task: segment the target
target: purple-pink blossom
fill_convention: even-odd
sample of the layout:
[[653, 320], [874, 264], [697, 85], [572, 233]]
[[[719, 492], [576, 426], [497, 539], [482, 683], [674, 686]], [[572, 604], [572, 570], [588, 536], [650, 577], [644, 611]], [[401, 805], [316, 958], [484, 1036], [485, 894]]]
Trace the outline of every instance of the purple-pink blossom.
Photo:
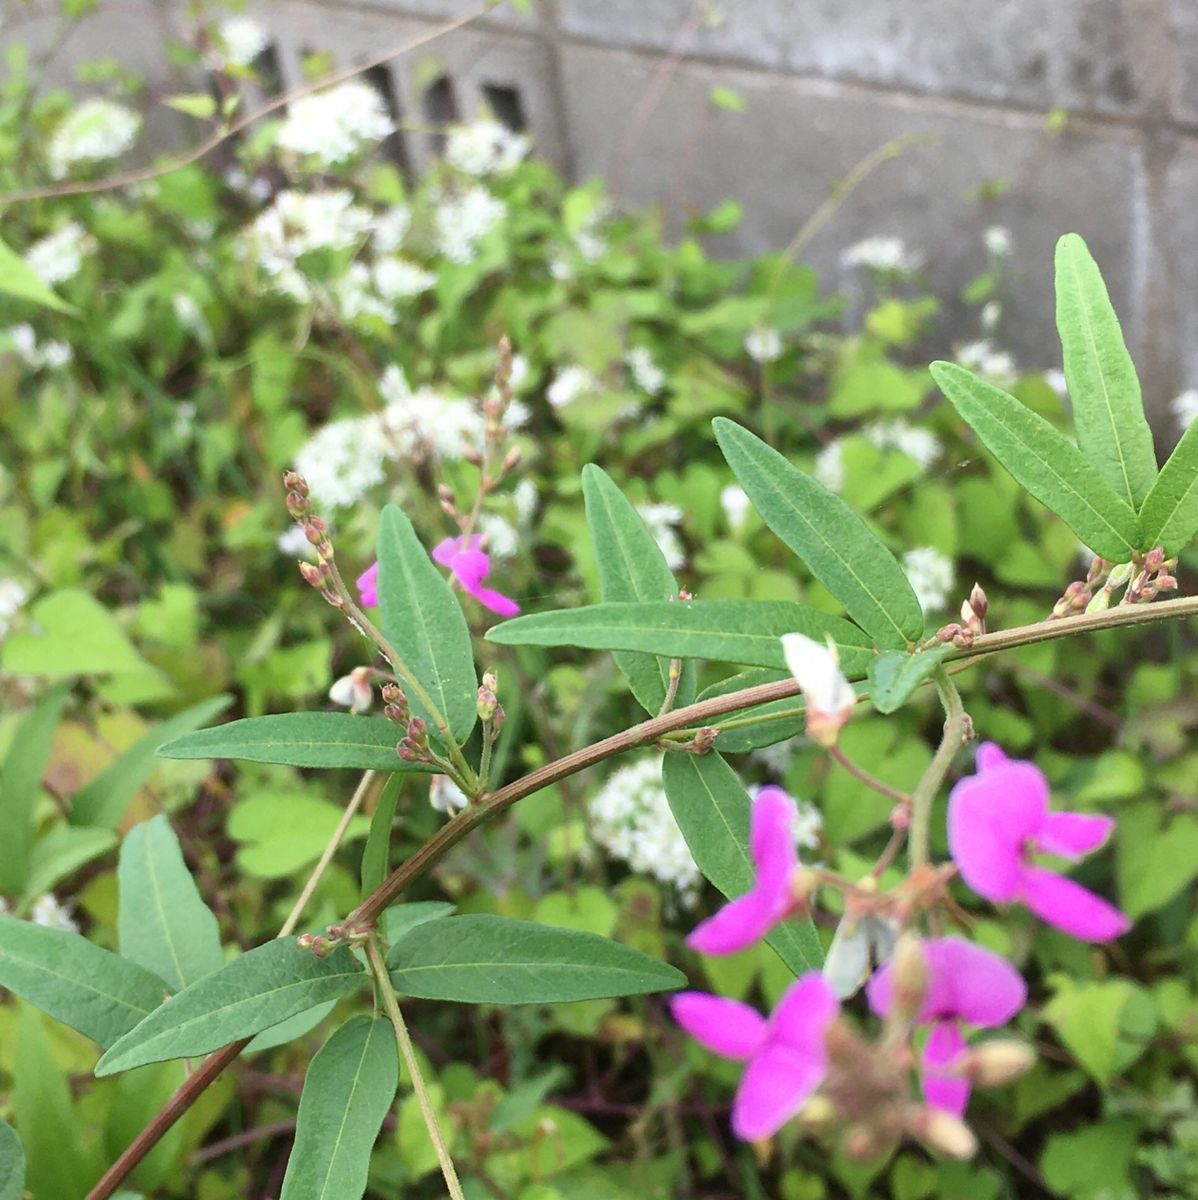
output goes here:
[[[968, 1047], [959, 1024], [989, 1027], [1005, 1024], [1022, 1008], [1026, 1000], [1026, 984], [1018, 972], [1002, 957], [961, 938], [949, 937], [924, 941], [921, 946], [928, 977], [927, 987], [916, 1020], [930, 1027], [922, 1055], [921, 1080], [927, 1104], [960, 1116], [967, 1106], [970, 1090], [969, 1081], [952, 1070]], [[889, 1015], [893, 1003], [893, 961], [878, 969], [866, 987], [871, 1009], [882, 1018]]]
[[1071, 812], [1049, 812], [1049, 788], [1043, 773], [1031, 762], [1010, 760], [995, 743], [984, 743], [978, 748], [978, 773], [960, 780], [951, 791], [948, 810], [948, 835], [951, 854], [965, 882], [977, 893], [996, 903], [1021, 902], [1045, 921], [1078, 938], [1098, 942], [1113, 939], [1131, 927], [1127, 917], [1108, 902], [1071, 880], [1034, 863], [1034, 851], [1076, 859], [1104, 844], [1115, 824], [1111, 817]]
[[357, 578], [356, 582], [363, 607], [376, 607], [378, 603], [378, 583], [379, 567], [377, 561]]
[[750, 1006], [731, 999], [695, 992], [682, 992], [671, 1000], [672, 1015], [681, 1027], [713, 1053], [747, 1063], [733, 1102], [732, 1125], [735, 1135], [750, 1142], [770, 1137], [799, 1111], [826, 1076], [825, 1032], [840, 1010], [834, 992], [818, 972], [808, 972], [796, 980], [784, 994], [768, 1020]]
[[789, 914], [794, 905], [791, 881], [798, 864], [794, 835], [796, 811], [793, 799], [780, 787], [770, 785], [761, 789], [752, 805], [749, 850], [755, 869], [755, 881], [750, 891], [728, 903], [713, 916], [697, 926], [687, 940], [688, 945], [702, 953], [716, 955], [733, 953], [753, 944]]

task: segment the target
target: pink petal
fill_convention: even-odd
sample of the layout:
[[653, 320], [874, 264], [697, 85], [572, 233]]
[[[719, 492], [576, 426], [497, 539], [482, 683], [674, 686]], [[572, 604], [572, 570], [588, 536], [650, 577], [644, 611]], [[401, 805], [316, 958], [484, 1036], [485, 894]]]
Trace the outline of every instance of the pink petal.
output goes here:
[[1035, 848], [1041, 852], [1076, 859], [1100, 847], [1108, 838], [1115, 825], [1114, 819], [1106, 816], [1068, 812], [1050, 813], [1034, 839]]
[[1117, 908], [1072, 880], [1041, 868], [1027, 868], [1023, 874], [1019, 899], [1044, 921], [1081, 940], [1100, 942], [1109, 941], [1125, 933], [1131, 926], [1130, 920]]
[[520, 606], [516, 601], [492, 589], [484, 587], [470, 590], [470, 594], [484, 606], [494, 612], [505, 617], [515, 616], [521, 611]]
[[782, 1045], [769, 1045], [753, 1058], [746, 1069], [734, 1100], [731, 1124], [736, 1136], [747, 1141], [755, 1141], [770, 1137], [798, 1112], [823, 1079], [824, 1064]]
[[769, 785], [759, 791], [752, 804], [749, 849], [757, 870], [756, 889], [765, 893], [783, 910], [789, 905], [790, 880], [799, 862], [794, 839], [796, 808], [793, 799], [780, 787]]
[[979, 745], [976, 756], [977, 772], [982, 773], [1000, 766], [1006, 762], [1010, 761], [1004, 751], [995, 742], [984, 742]]
[[824, 1038], [828, 1026], [839, 1013], [839, 1000], [834, 990], [819, 971], [811, 971], [798, 978], [781, 997], [770, 1018], [770, 1041], [786, 1046], [797, 1053], [823, 1064], [825, 1059]]
[[459, 550], [459, 538], [450, 537], [443, 540], [435, 546], [431, 552], [431, 556], [435, 562], [444, 567], [449, 567], [454, 556]]
[[1027, 994], [1026, 984], [1020, 973], [1001, 956], [963, 938], [949, 937], [924, 943], [932, 980], [920, 1019], [925, 1021], [937, 1017], [955, 1017], [974, 1025], [993, 1027], [1004, 1024], [1023, 1008]]
[[682, 992], [674, 996], [670, 1002], [673, 1018], [684, 1030], [711, 1051], [724, 1057], [739, 1060], [749, 1059], [761, 1046], [766, 1034], [767, 1022], [756, 1010], [735, 1000], [696, 992]]
[[366, 607], [374, 607], [378, 605], [378, 596], [377, 591], [379, 568], [377, 561], [359, 576], [356, 581], [362, 604]]
[[1047, 815], [1048, 789], [1044, 775], [1031, 763], [1007, 760], [987, 765], [983, 773], [959, 780], [950, 793], [948, 812], [948, 837], [951, 854], [966, 883], [975, 891], [994, 902], [1008, 902], [1017, 891], [1027, 841], [1041, 830]]
[[467, 550], [453, 554], [449, 564], [450, 569], [466, 590], [472, 593], [490, 573], [490, 558], [480, 550]]
[[687, 945], [703, 954], [720, 955], [733, 953], [746, 948], [764, 937], [776, 922], [774, 907], [769, 898], [755, 888], [723, 906], [716, 914], [700, 923], [687, 938]]
[[925, 1098], [930, 1106], [961, 1116], [966, 1108], [971, 1090], [968, 1082], [961, 1077], [947, 1074], [947, 1070], [967, 1049], [966, 1043], [956, 1024], [951, 1021], [938, 1021], [932, 1027], [923, 1052], [921, 1078]]

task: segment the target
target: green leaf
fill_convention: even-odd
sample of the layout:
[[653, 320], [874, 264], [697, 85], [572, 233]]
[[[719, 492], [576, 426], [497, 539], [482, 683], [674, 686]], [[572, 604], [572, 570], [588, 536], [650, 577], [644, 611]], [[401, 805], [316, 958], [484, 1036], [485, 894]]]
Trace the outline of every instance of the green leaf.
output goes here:
[[95, 826], [107, 829], [116, 828], [136, 794], [154, 772], [157, 749], [162, 743], [195, 729], [223, 711], [231, 703], [232, 696], [223, 695], [199, 703], [154, 726], [116, 761], [72, 798], [69, 819], [76, 826]]
[[[420, 682], [459, 743], [465, 740], [476, 722], [477, 686], [470, 632], [459, 601], [417, 536], [407, 516], [392, 504], [383, 509], [377, 544], [379, 569], [378, 592], [382, 629], [386, 638]], [[437, 732], [437, 722], [421, 699], [408, 689], [411, 711], [425, 719], [432, 734]]]
[[383, 930], [389, 943], [395, 943], [412, 929], [419, 925], [444, 918], [452, 914], [456, 906], [452, 903], [441, 901], [420, 901], [394, 904], [383, 913]]
[[884, 714], [892, 713], [902, 706], [919, 687], [955, 649], [950, 643], [945, 643], [911, 655], [896, 651], [884, 652], [871, 662], [869, 670], [870, 698], [877, 711]]
[[387, 1019], [358, 1016], [341, 1025], [313, 1059], [307, 1071], [299, 1107], [295, 1137], [279, 1200], [358, 1200], [365, 1192], [372, 1149], [385, 1117], [395, 1097], [398, 1081], [398, 1063], [394, 1030]]
[[1113, 489], [1133, 510], [1138, 510], [1158, 474], [1152, 434], [1144, 414], [1139, 381], [1099, 269], [1081, 236], [1071, 233], [1060, 238], [1056, 248], [1056, 319], [1063, 352], [1063, 364], [1080, 450]]
[[[602, 602], [672, 601], [678, 597], [679, 585], [662, 552], [637, 511], [603, 470], [591, 463], [583, 469], [582, 480], [588, 526], [594, 546], [599, 575]], [[668, 688], [670, 659], [621, 651], [612, 656], [637, 700], [652, 715], [660, 711]], [[678, 683], [676, 703], [681, 707], [690, 703], [695, 693], [694, 667], [687, 663]]]
[[[748, 849], [751, 801], [737, 775], [717, 752], [704, 755], [667, 754], [663, 764], [663, 779], [670, 808], [702, 874], [729, 899], [746, 893], [754, 883], [754, 871]], [[821, 965], [823, 958], [820, 942], [810, 921], [790, 920], [776, 927], [766, 940], [796, 976]]]
[[318, 1004], [356, 991], [366, 979], [362, 968], [347, 949], [340, 947], [323, 959], [298, 946], [295, 938], [278, 939], [245, 953], [214, 974], [208, 975], [174, 996], [110, 1048], [95, 1067], [97, 1076], [108, 1075], [150, 1062], [203, 1055], [230, 1042], [256, 1034]]
[[0, 772], [0, 829], [4, 831], [5, 847], [0, 856], [0, 893], [23, 893], [28, 877], [30, 849], [33, 835], [33, 818], [55, 731], [68, 695], [68, 684], [62, 684], [47, 692], [19, 724]]
[[61, 880], [72, 874], [84, 865], [105, 854], [117, 844], [116, 835], [110, 830], [72, 827], [68, 825], [56, 824], [36, 840], [30, 852], [27, 876], [23, 893], [23, 900], [31, 900], [50, 890]]
[[864, 675], [872, 655], [868, 636], [841, 618], [787, 601], [759, 601], [735, 599], [716, 599], [668, 602], [608, 603], [518, 617], [491, 628], [487, 639], [505, 645], [574, 646], [599, 650], [638, 650], [679, 658], [697, 658], [784, 669], [780, 638], [784, 633], [801, 632], [822, 642], [829, 635], [839, 648], [842, 668], [847, 674]]
[[392, 981], [399, 991], [421, 998], [496, 1004], [554, 1003], [657, 992], [683, 986], [686, 978], [676, 969], [631, 948], [593, 934], [488, 915], [467, 915], [421, 924], [403, 936], [387, 955]]
[[23, 1200], [26, 1169], [25, 1154], [19, 1138], [10, 1125], [0, 1119], [0, 1200]]
[[[285, 877], [316, 860], [323, 851], [343, 818], [343, 808], [304, 793], [269, 793], [254, 794], [235, 806], [227, 825], [228, 834], [242, 844], [238, 853], [238, 865], [247, 874], [269, 879]], [[368, 836], [370, 822], [364, 817], [354, 816], [347, 826], [341, 840], [343, 844]]]
[[726, 460], [767, 525], [794, 553], [804, 560], [817, 579], [841, 601], [849, 615], [882, 647], [900, 649], [922, 637], [925, 622], [921, 607], [899, 563], [849, 506], [747, 430], [724, 418], [716, 418], [712, 425]]
[[78, 315], [78, 310], [60, 299], [24, 259], [0, 239], [0, 294], [6, 294], [65, 314]]
[[1030, 494], [1060, 516], [1083, 542], [1104, 558], [1119, 562], [1130, 560], [1141, 541], [1138, 518], [1131, 508], [1114, 492], [1098, 470], [1069, 440], [1044, 419], [1013, 397], [954, 363], [934, 362], [929, 369], [942, 391], [999, 462]]
[[299, 1013], [263, 1031], [254, 1037], [246, 1047], [245, 1053], [262, 1052], [285, 1044], [305, 1035], [322, 1022], [333, 1010], [338, 1002], [331, 1000]]
[[201, 897], [167, 817], [161, 814], [132, 828], [124, 840], [118, 861], [120, 955], [157, 974], [173, 991], [178, 991], [225, 966], [217, 920]]
[[1103, 1087], [1109, 1084], [1117, 1068], [1117, 1053], [1124, 1013], [1132, 999], [1136, 987], [1127, 979], [1111, 979], [1103, 981], [1080, 981], [1058, 975], [1052, 981], [1056, 994], [1042, 1010], [1042, 1018], [1054, 1027], [1057, 1034], [1085, 1070]]
[[429, 770], [423, 765], [406, 763], [395, 754], [399, 735], [395, 725], [384, 719], [341, 713], [312, 712], [279, 714], [238, 720], [171, 739], [157, 749], [161, 757], [177, 759], [232, 759], [305, 767], [392, 771]]
[[[713, 720], [710, 724], [720, 731], [717, 745], [722, 754], [746, 752], [776, 744], [802, 733], [805, 726], [805, 707], [801, 696], [797, 694], [780, 700], [752, 706]], [[789, 672], [764, 669], [754, 669], [727, 678], [705, 689], [699, 696], [700, 701], [761, 685], [791, 679]], [[762, 723], [723, 728], [729, 722], [740, 722], [751, 717], [759, 719]]]
[[137, 964], [124, 960], [73, 932], [6, 917], [0, 918], [0, 984], [51, 1016], [91, 1038], [106, 1049], [144, 1020], [163, 1001], [163, 982]]
[[389, 779], [378, 799], [361, 861], [361, 894], [364, 899], [380, 886], [386, 877], [389, 861], [391, 835], [403, 777], [397, 774]]
[[1140, 512], [1143, 546], [1150, 549], [1158, 545], [1164, 546], [1166, 557], [1174, 557], [1188, 546], [1198, 531], [1198, 420], [1189, 425], [1149, 491]]
[[205, 93], [188, 93], [165, 97], [161, 103], [186, 115], [203, 120], [211, 119], [215, 115], [216, 109], [216, 101], [212, 95]]

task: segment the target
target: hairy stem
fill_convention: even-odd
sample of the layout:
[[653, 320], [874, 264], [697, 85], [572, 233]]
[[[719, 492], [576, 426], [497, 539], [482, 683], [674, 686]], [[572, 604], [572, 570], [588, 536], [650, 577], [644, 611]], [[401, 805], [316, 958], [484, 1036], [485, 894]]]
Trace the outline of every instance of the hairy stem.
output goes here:
[[913, 872], [927, 865], [929, 858], [929, 839], [931, 807], [956, 754], [966, 738], [966, 718], [960, 695], [945, 671], [941, 668], [935, 672], [933, 679], [945, 711], [945, 721], [942, 739], [930, 765], [914, 791], [912, 800], [908, 848], [908, 862]]

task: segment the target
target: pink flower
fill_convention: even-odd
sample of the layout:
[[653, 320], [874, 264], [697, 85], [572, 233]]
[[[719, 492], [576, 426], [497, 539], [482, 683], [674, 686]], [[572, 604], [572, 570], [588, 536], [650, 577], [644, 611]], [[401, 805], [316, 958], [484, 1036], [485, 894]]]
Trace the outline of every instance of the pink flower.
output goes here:
[[1103, 845], [1115, 824], [1111, 817], [1070, 812], [1049, 812], [1047, 779], [1031, 762], [1010, 760], [995, 743], [983, 743], [977, 752], [978, 774], [960, 780], [951, 792], [948, 810], [949, 848], [965, 882], [976, 892], [996, 903], [1022, 902], [1045, 921], [1080, 939], [1105, 942], [1126, 932], [1131, 923], [1117, 908], [1072, 880], [1033, 864], [1034, 851], [1075, 859]]
[[[921, 1081], [927, 1104], [959, 1116], [965, 1111], [971, 1088], [966, 1078], [950, 1073], [967, 1048], [959, 1022], [991, 1028], [1007, 1023], [1026, 1002], [1026, 986], [1020, 974], [1003, 958], [963, 939], [952, 937], [923, 941], [922, 947], [929, 983], [916, 1021], [931, 1026], [922, 1057]], [[866, 988], [871, 1009], [882, 1018], [889, 1015], [893, 1002], [893, 963], [887, 963], [874, 974]]]
[[[503, 616], [514, 616], [521, 610], [514, 600], [482, 585], [490, 571], [490, 558], [481, 548], [482, 535], [473, 535], [468, 538], [446, 538], [435, 547], [431, 556], [438, 564], [448, 568], [468, 594], [486, 607]], [[366, 607], [378, 606], [378, 566], [377, 561], [356, 580], [362, 603]]]
[[790, 882], [798, 864], [793, 830], [797, 815], [793, 799], [780, 787], [770, 785], [761, 789], [752, 805], [749, 848], [756, 870], [756, 878], [750, 891], [728, 903], [713, 916], [696, 927], [687, 940], [689, 946], [705, 954], [728, 954], [745, 948], [762, 937], [791, 911], [794, 902]]
[[772, 1136], [788, 1120], [795, 1115], [823, 1080], [826, 1072], [825, 1032], [840, 1010], [834, 993], [818, 972], [808, 972], [790, 986], [767, 1021], [756, 1010], [738, 1001], [697, 992], [682, 992], [671, 1000], [672, 1015], [682, 1028], [711, 1051], [723, 1057], [747, 1062], [733, 1105], [732, 1128], [737, 1137], [751, 1142]]

